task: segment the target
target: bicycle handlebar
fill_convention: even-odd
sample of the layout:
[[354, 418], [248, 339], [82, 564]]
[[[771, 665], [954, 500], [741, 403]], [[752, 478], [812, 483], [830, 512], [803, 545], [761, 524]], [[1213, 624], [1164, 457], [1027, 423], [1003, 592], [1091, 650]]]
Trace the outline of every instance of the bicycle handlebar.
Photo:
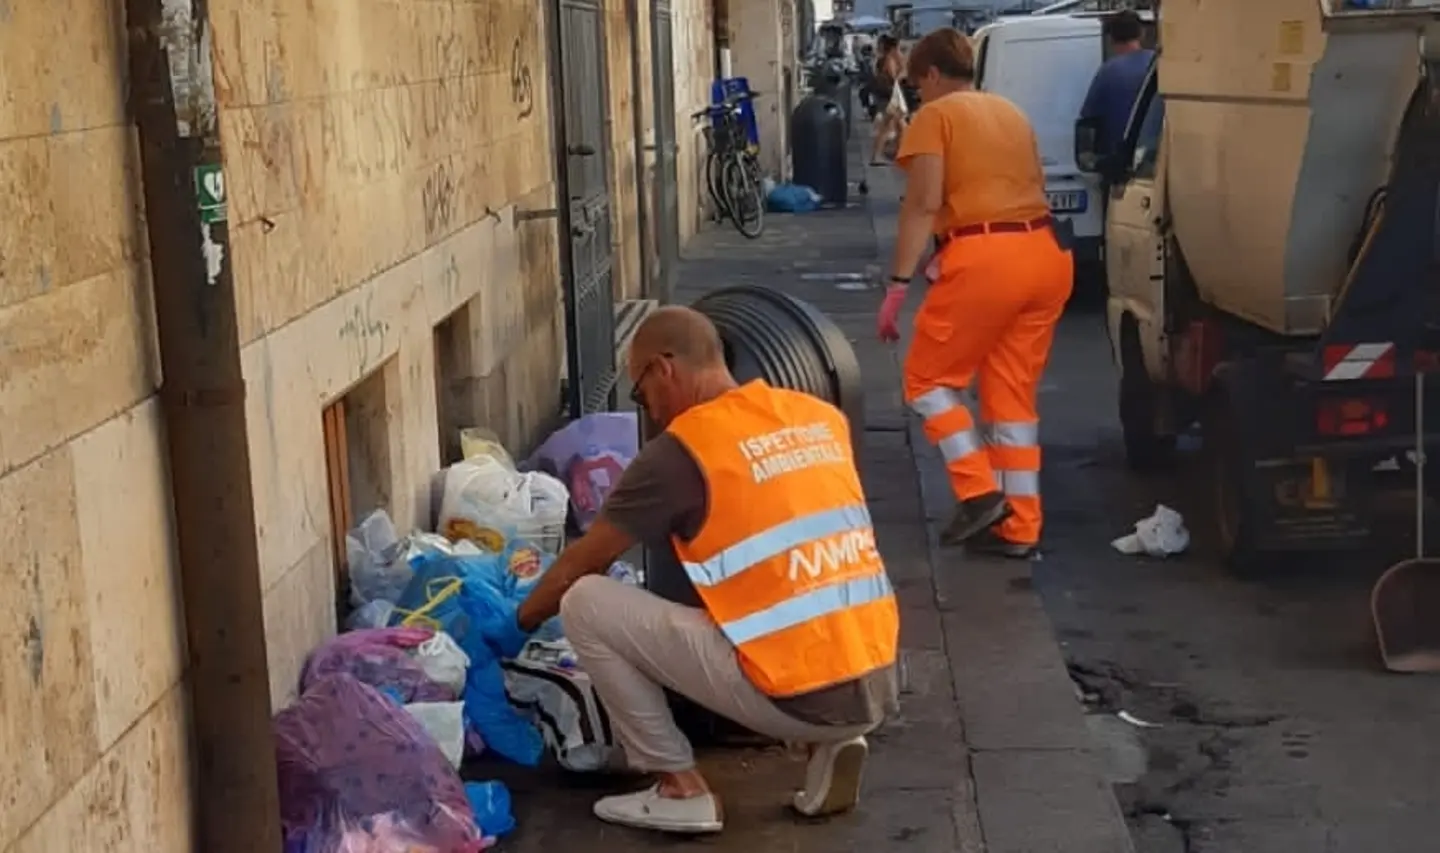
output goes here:
[[736, 111], [740, 104], [757, 99], [761, 95], [757, 93], [746, 92], [728, 95], [720, 104], [713, 104], [691, 114], [691, 120], [697, 120], [707, 117], [714, 117], [729, 112]]

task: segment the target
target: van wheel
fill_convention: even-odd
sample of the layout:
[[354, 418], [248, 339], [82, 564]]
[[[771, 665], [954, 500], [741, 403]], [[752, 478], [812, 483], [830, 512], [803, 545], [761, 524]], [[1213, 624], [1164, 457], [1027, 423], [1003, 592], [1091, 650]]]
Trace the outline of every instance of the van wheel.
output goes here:
[[1222, 560], [1233, 574], [1240, 577], [1255, 577], [1264, 573], [1269, 563], [1278, 556], [1261, 551], [1256, 545], [1255, 522], [1259, 508], [1253, 468], [1243, 435], [1243, 426], [1228, 393], [1223, 387], [1214, 389], [1205, 402], [1202, 417], [1203, 455], [1208, 497]]
[[1127, 463], [1132, 470], [1143, 472], [1164, 468], [1172, 461], [1176, 442], [1175, 435], [1162, 434], [1157, 430], [1162, 397], [1146, 370], [1137, 325], [1133, 319], [1127, 317], [1122, 326], [1120, 349], [1121, 374], [1119, 392], [1119, 412]]

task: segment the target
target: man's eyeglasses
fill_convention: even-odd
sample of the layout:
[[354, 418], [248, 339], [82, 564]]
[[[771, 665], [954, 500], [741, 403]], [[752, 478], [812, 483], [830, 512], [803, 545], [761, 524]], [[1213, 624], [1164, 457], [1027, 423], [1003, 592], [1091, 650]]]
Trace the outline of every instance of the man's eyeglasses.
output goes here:
[[668, 353], [662, 353], [648, 361], [633, 381], [629, 397], [632, 403], [638, 408], [647, 408], [643, 390], [643, 384], [653, 368], [661, 360], [673, 357]]

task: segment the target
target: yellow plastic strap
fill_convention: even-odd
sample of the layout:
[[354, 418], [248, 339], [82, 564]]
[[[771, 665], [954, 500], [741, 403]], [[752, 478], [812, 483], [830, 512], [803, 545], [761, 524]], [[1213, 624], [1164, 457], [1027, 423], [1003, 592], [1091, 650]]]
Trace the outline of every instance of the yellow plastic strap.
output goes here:
[[443, 627], [440, 622], [428, 615], [441, 604], [459, 593], [463, 585], [462, 579], [455, 577], [431, 578], [426, 585], [426, 603], [416, 610], [396, 609], [404, 617], [400, 624], [404, 627], [425, 627], [438, 631]]

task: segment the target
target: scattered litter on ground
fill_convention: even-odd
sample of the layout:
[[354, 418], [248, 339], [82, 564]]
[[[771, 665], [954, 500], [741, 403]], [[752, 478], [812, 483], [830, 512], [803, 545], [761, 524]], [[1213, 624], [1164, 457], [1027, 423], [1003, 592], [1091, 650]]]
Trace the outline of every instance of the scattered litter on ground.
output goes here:
[[1117, 551], [1129, 555], [1145, 555], [1155, 557], [1165, 557], [1182, 553], [1189, 547], [1190, 537], [1180, 513], [1160, 503], [1151, 515], [1137, 522], [1134, 532], [1115, 539], [1111, 544]]
[[1127, 711], [1121, 709], [1116, 716], [1123, 721], [1139, 728], [1160, 728], [1161, 724], [1149, 722], [1141, 719], [1131, 714]]

